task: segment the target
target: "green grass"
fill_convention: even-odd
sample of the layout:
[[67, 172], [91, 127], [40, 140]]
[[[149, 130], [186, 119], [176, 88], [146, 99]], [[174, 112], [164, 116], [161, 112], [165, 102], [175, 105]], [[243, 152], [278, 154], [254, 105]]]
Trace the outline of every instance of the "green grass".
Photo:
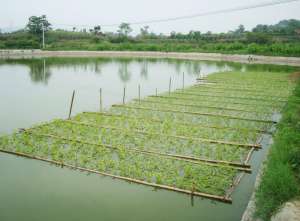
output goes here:
[[268, 221], [272, 215], [279, 209], [282, 204], [300, 195], [300, 126], [300, 80], [298, 84], [294, 92], [294, 95], [290, 97], [288, 103], [283, 112], [283, 117], [280, 123], [274, 140], [274, 144], [272, 145], [264, 171], [262, 180], [256, 193], [256, 209], [257, 207], [256, 215]]

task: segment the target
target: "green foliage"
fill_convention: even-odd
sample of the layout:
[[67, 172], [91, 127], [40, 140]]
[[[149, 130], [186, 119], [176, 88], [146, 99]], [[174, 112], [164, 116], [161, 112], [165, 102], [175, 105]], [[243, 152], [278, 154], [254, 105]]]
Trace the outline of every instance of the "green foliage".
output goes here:
[[269, 220], [270, 218], [282, 204], [292, 199], [300, 194], [300, 149], [300, 139], [299, 135], [300, 127], [300, 116], [299, 112], [300, 106], [300, 84], [298, 81], [298, 85], [295, 90], [293, 96], [289, 99], [288, 103], [283, 112], [283, 118], [279, 125], [278, 131], [275, 137], [274, 143], [271, 148], [269, 156], [263, 175], [261, 183], [256, 193], [256, 201], [257, 215], [265, 220]]
[[[231, 31], [227, 33], [214, 34], [210, 32], [204, 33], [193, 30], [186, 34], [173, 32], [169, 35], [150, 33], [148, 26], [141, 28], [141, 33], [135, 37], [130, 36], [132, 29], [128, 23], [122, 23], [119, 27], [117, 33], [102, 33], [99, 25], [95, 27], [88, 32], [84, 29], [80, 30], [73, 29], [73, 31], [57, 30], [54, 31], [50, 30], [50, 25], [45, 16], [38, 17], [32, 16], [27, 27], [31, 33], [26, 33], [23, 29], [17, 32], [6, 34], [0, 34], [0, 47], [9, 49], [12, 48], [38, 48], [39, 44], [37, 42], [41, 36], [41, 28], [43, 23], [46, 28], [46, 50], [88, 50], [141, 51], [187, 52], [211, 52], [233, 54], [251, 54], [281, 56], [300, 56], [299, 30], [299, 20], [284, 20], [273, 26], [259, 25], [254, 28], [252, 32], [246, 31], [242, 24], [235, 31]], [[37, 40], [29, 38], [18, 38], [21, 35], [25, 36], [31, 34], [36, 36]]]
[[127, 37], [129, 34], [130, 33], [132, 32], [132, 28], [131, 28], [129, 23], [121, 23], [118, 30], [119, 35]]
[[27, 26], [26, 26], [30, 33], [34, 34], [39, 36], [42, 32], [44, 28], [44, 30], [45, 32], [51, 29], [51, 25], [48, 21], [45, 14], [41, 16], [32, 16], [29, 18], [29, 22], [28, 22]]

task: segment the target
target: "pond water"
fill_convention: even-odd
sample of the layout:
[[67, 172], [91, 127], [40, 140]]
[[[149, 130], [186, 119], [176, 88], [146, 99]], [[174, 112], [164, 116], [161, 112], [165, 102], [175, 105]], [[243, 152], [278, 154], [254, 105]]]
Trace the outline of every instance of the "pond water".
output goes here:
[[[0, 59], [0, 135], [10, 133], [19, 128], [27, 128], [35, 124], [57, 118], [66, 118], [68, 114], [72, 91], [76, 90], [73, 115], [83, 111], [99, 111], [99, 89], [102, 88], [104, 108], [108, 108], [113, 104], [122, 102], [124, 86], [126, 90], [126, 101], [138, 97], [138, 85], [141, 85], [141, 95], [146, 96], [168, 90], [170, 77], [172, 81], [171, 86], [172, 90], [183, 87], [183, 72], [185, 86], [195, 83], [197, 77], [220, 71], [233, 70], [270, 71], [291, 71], [291, 68], [284, 66], [256, 65], [222, 62], [194, 61], [162, 59], [94, 58], [36, 58], [32, 59]], [[185, 195], [129, 183], [97, 175], [92, 175], [63, 168], [59, 168], [42, 162], [26, 159], [0, 153], [0, 220], [6, 221], [25, 220], [23, 221], [46, 220], [131, 220], [227, 220], [234, 221], [240, 219], [252, 192], [256, 173], [267, 149], [267, 144], [262, 151], [254, 153], [252, 161], [253, 173], [244, 177], [233, 195], [233, 204], [231, 205], [198, 198], [194, 198], [194, 205], [191, 204], [190, 197]]]

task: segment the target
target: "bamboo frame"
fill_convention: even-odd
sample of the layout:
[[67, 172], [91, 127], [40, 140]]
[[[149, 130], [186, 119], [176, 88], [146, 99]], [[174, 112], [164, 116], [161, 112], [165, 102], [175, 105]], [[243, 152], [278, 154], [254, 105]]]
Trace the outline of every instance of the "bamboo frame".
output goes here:
[[248, 164], [255, 149], [253, 148], [252, 147], [248, 154], [244, 162], [246, 164]]
[[[262, 87], [257, 88], [251, 87], [232, 87], [232, 85], [229, 87], [228, 87], [230, 90], [247, 91], [264, 92], [262, 93], [269, 92], [270, 92], [270, 89], [266, 89]], [[226, 84], [222, 84], [217, 82], [213, 83], [214, 82], [206, 82], [205, 84], [201, 83], [202, 84], [197, 84], [191, 87], [197, 88], [200, 87], [206, 88], [204, 87], [219, 89], [227, 89], [227, 87], [215, 87], [211, 87], [212, 83], [214, 85], [220, 86], [224, 85], [226, 86]], [[275, 87], [274, 89], [276, 89]]]
[[238, 184], [240, 183], [242, 178], [243, 178], [244, 174], [242, 173], [240, 173], [236, 178], [229, 189], [228, 188], [226, 195], [225, 193], [226, 198], [230, 198], [230, 197]]
[[[224, 84], [239, 84], [237, 83], [233, 82], [227, 79], [226, 80], [221, 78], [216, 78], [212, 80], [214, 82], [220, 82]], [[289, 82], [287, 78], [286, 80], [282, 79], [278, 78], [278, 79], [271, 78], [267, 79], [266, 77], [265, 81], [271, 82], [273, 83], [282, 82], [287, 83]], [[210, 80], [207, 78], [196, 78], [197, 82], [198, 81], [212, 81]], [[250, 79], [250, 80], [248, 79], [247, 81], [251, 81], [249, 82], [254, 81]]]
[[256, 122], [267, 123], [274, 124], [278, 123], [276, 121], [259, 119], [253, 119], [249, 118], [237, 117], [229, 115], [217, 114], [207, 113], [195, 112], [183, 111], [164, 109], [157, 109], [140, 107], [121, 105], [113, 104], [112, 107], [116, 107], [132, 109], [148, 110], [162, 112], [180, 113], [182, 114], [199, 115], [208, 116], [226, 118], [240, 120]]
[[163, 189], [185, 194], [197, 196], [206, 198], [220, 201], [226, 203], [232, 203], [232, 199], [230, 197], [222, 196], [215, 195], [202, 192], [191, 192], [193, 191], [178, 188], [165, 185], [158, 184], [146, 182], [146, 181], [135, 179], [127, 177], [115, 175], [99, 171], [76, 166], [62, 162], [52, 160], [40, 157], [30, 155], [18, 152], [9, 151], [1, 149], [0, 148], [0, 152], [1, 152], [18, 156], [42, 161], [57, 165], [57, 166], [66, 167], [72, 169], [76, 169], [85, 172], [93, 173], [118, 179], [122, 180], [139, 184], [142, 184], [147, 186], [151, 186], [155, 188]]
[[[233, 111], [249, 113], [266, 114], [271, 114], [269, 113], [265, 112], [260, 113], [260, 112], [246, 110], [233, 108], [220, 107], [214, 106], [199, 105], [191, 104], [173, 103], [164, 102], [158, 101], [144, 100], [140, 102], [152, 103], [165, 104], [177, 106], [189, 107], [202, 108], [207, 108], [223, 110]], [[132, 99], [135, 100], [136, 102], [136, 99]]]
[[173, 92], [176, 94], [189, 95], [193, 96], [210, 97], [227, 98], [231, 99], [235, 99], [250, 100], [254, 100], [266, 102], [288, 102], [285, 100], [286, 101], [278, 100], [273, 100], [260, 98], [246, 97], [241, 97], [229, 96], [225, 96], [211, 95], [195, 93], [187, 92], [175, 92], [177, 91]]
[[[124, 147], [129, 151], [144, 154], [154, 156], [152, 155], [158, 156], [156, 155], [161, 156], [167, 159], [170, 159], [182, 161], [198, 165], [203, 164], [215, 167], [224, 168], [229, 168], [248, 173], [252, 173], [251, 167], [250, 165], [242, 163], [237, 163], [229, 161], [216, 160], [194, 157], [183, 155], [173, 154], [158, 152], [154, 150], [142, 150], [142, 148]], [[40, 136], [47, 137], [59, 140], [62, 140], [75, 142], [83, 144], [96, 146], [103, 147], [110, 149], [114, 149], [116, 150], [120, 149], [119, 147], [106, 144], [101, 144], [84, 141], [76, 139], [72, 139], [63, 137], [61, 136], [49, 134], [43, 134], [30, 131], [25, 131], [25, 133], [27, 133], [31, 134], [35, 136]]]
[[[256, 133], [262, 133], [273, 134], [270, 132], [265, 130], [255, 129], [251, 129], [239, 128], [222, 126], [210, 125], [212, 126], [207, 125], [197, 124], [193, 124], [181, 122], [182, 123], [176, 122], [174, 123], [177, 124], [187, 126], [191, 126], [191, 125], [204, 128], [208, 128], [224, 130], [237, 130], [237, 131], [241, 130], [248, 131], [252, 131]], [[108, 116], [124, 118], [139, 119], [148, 121], [153, 122], [163, 123], [165, 121], [156, 119], [150, 118], [136, 117], [132, 117], [128, 115], [120, 114], [114, 114], [103, 112], [100, 113], [96, 112], [82, 112], [85, 114], [93, 114], [97, 115]]]
[[[216, 103], [227, 104], [235, 104], [247, 106], [253, 106], [253, 104], [245, 103], [241, 102], [229, 101], [215, 101], [205, 100], [201, 99], [201, 100], [194, 98], [186, 97], [170, 96], [164, 96], [160, 95], [156, 96], [151, 95], [148, 97], [155, 97], [167, 99], [185, 100], [194, 101], [207, 101]], [[260, 106], [280, 108], [282, 108], [278, 105], [271, 104], [273, 105], [271, 105], [267, 104], [260, 104]]]
[[[259, 149], [261, 148], [261, 146], [257, 144], [246, 144], [235, 142], [224, 141], [208, 139], [204, 138], [199, 138], [182, 136], [178, 135], [169, 135], [157, 133], [151, 133], [142, 131], [135, 129], [131, 129], [132, 132], [133, 130], [136, 134], [137, 133], [149, 135], [163, 136], [176, 138], [177, 139], [191, 140], [201, 142], [213, 143], [220, 144], [236, 146], [243, 147], [251, 147]], [[109, 126], [103, 126], [91, 124], [83, 123], [69, 120], [64, 122], [69, 122], [75, 124], [87, 126], [91, 127], [108, 129], [124, 131], [124, 129], [122, 128], [113, 127]]]
[[[235, 89], [228, 88], [228, 91], [227, 89], [221, 90], [223, 89], [219, 90], [215, 90], [215, 88], [213, 87], [209, 87], [205, 86], [205, 88], [211, 88], [214, 90], [200, 90], [201, 87], [194, 88], [196, 87], [192, 86], [191, 88], [193, 92], [193, 89], [195, 89], [200, 92], [211, 93], [209, 92], [218, 93], [222, 93], [230, 91], [234, 91]], [[288, 99], [288, 96], [279, 96], [267, 94], [268, 95], [261, 93], [256, 93], [250, 90], [251, 91], [244, 90], [240, 90], [238, 91], [242, 91], [249, 94], [250, 95], [256, 96], [270, 97], [274, 97], [284, 99]], [[175, 89], [179, 91], [183, 91], [185, 90], [179, 89]]]

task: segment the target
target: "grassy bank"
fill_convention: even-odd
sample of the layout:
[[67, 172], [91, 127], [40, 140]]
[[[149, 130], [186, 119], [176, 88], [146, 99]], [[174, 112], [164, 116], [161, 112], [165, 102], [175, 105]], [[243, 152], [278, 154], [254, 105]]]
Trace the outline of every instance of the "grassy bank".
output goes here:
[[298, 75], [298, 83], [293, 96], [291, 96], [283, 112], [283, 118], [279, 124], [277, 132], [275, 136], [274, 143], [271, 148], [270, 152], [261, 183], [256, 194], [256, 209], [257, 207], [256, 215], [264, 220], [269, 220], [270, 218], [282, 204], [300, 195], [300, 138], [299, 134], [300, 128], [300, 88], [299, 73]]
[[52, 44], [48, 45], [47, 50], [82, 50], [105, 51], [152, 51], [175, 52], [200, 52], [213, 53], [236, 54], [254, 54], [258, 55], [281, 56], [289, 56], [300, 57], [300, 43], [277, 43], [265, 45], [262, 45], [254, 43], [249, 44], [236, 42], [230, 43], [202, 43], [180, 42], [139, 42], [133, 43], [129, 42], [125, 43], [116, 43], [104, 42], [96, 43], [84, 41], [66, 41], [62, 42], [56, 42]]
[[[300, 57], [300, 49], [299, 36], [281, 39], [277, 37], [272, 37], [272, 39], [265, 42], [262, 42], [258, 40], [248, 39], [244, 36], [228, 38], [222, 38], [218, 35], [209, 37], [205, 35], [199, 39], [180, 39], [168, 37], [167, 36], [154, 38], [132, 37], [121, 37], [117, 35], [109, 36], [99, 36], [89, 33], [76, 32], [58, 31], [50, 31], [46, 33], [45, 41], [47, 50], [79, 50], [102, 51], [150, 51], [173, 52], [202, 52], [213, 53], [236, 54], [253, 54], [258, 55]], [[36, 49], [41, 48], [41, 43], [42, 41], [40, 37], [26, 32], [15, 32], [17, 33], [0, 34], [0, 49]]]

